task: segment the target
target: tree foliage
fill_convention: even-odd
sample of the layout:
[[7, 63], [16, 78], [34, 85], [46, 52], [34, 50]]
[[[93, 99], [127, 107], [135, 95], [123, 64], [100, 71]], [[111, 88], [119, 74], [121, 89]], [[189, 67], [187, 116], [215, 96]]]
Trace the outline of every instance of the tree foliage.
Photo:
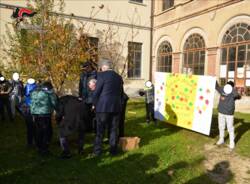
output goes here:
[[[91, 57], [91, 48], [89, 48], [88, 38], [83, 26], [79, 28], [74, 27], [73, 20], [52, 13], [55, 1], [51, 0], [30, 0], [26, 2], [28, 7], [38, 12], [34, 17], [25, 19], [20, 25], [16, 26], [14, 21], [12, 27], [13, 25], [14, 33], [8, 29], [7, 35], [7, 39], [4, 40], [7, 46], [4, 50], [10, 58], [12, 62], [8, 67], [12, 70], [19, 71], [22, 75], [42, 80], [50, 80], [54, 86], [55, 90], [59, 93], [66, 80], [72, 80], [77, 79], [81, 62]], [[61, 0], [59, 6], [60, 6], [59, 11], [63, 13], [64, 2]]]

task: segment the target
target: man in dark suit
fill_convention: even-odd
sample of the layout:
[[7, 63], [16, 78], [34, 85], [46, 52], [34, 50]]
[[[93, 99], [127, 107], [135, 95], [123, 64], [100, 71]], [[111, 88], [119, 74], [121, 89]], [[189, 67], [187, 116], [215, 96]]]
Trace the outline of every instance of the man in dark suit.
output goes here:
[[96, 88], [93, 95], [93, 102], [96, 113], [97, 126], [96, 129], [96, 137], [94, 147], [94, 155], [100, 156], [102, 152], [102, 141], [105, 131], [105, 127], [109, 127], [110, 136], [109, 134], [110, 153], [111, 155], [115, 155], [117, 152], [118, 137], [117, 132], [119, 124], [120, 117], [119, 115], [121, 111], [122, 106], [121, 102], [121, 98], [123, 94], [123, 81], [121, 76], [111, 69], [112, 63], [108, 59], [104, 59], [100, 62], [101, 72], [97, 74], [97, 81]]

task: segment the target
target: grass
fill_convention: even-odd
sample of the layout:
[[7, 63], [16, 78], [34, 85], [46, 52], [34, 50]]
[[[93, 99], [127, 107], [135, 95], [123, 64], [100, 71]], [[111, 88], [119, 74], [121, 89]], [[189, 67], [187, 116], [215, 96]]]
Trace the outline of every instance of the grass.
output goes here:
[[[152, 124], [148, 125], [145, 122], [145, 117], [144, 102], [133, 100], [128, 104], [125, 134], [128, 136], [139, 136], [141, 139], [140, 148], [130, 152], [122, 153], [115, 157], [108, 156], [108, 145], [105, 146], [105, 152], [102, 157], [94, 158], [88, 157], [92, 150], [92, 146], [94, 135], [86, 135], [85, 155], [81, 156], [76, 154], [76, 146], [73, 142], [72, 151], [75, 151], [74, 156], [68, 160], [60, 160], [58, 157], [61, 151], [58, 143], [56, 126], [54, 130], [54, 138], [50, 148], [53, 155], [48, 157], [39, 157], [35, 149], [29, 149], [25, 147], [25, 124], [20, 118], [16, 123], [0, 122], [0, 183], [7, 184], [17, 183], [20, 184], [55, 184], [60, 183], [71, 184], [80, 183], [89, 184], [99, 183], [103, 184], [110, 183], [120, 184], [151, 183], [172, 183], [176, 184], [180, 183], [199, 183], [208, 184], [213, 183], [207, 176], [201, 161], [205, 160], [203, 148], [204, 144], [209, 143], [214, 143], [217, 139], [216, 111], [213, 117], [212, 135], [209, 137], [177, 127], [161, 122], [156, 126]], [[237, 143], [236, 151], [240, 154], [250, 157], [250, 145], [249, 141], [250, 135], [249, 127], [250, 123], [250, 115], [236, 113], [236, 130], [241, 134]]]

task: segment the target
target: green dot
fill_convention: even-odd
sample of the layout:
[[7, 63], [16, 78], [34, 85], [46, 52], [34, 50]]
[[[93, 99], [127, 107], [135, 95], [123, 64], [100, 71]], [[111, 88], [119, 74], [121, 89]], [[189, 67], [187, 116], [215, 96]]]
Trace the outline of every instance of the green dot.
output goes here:
[[202, 91], [204, 89], [200, 88], [199, 91]]
[[192, 83], [194, 83], [194, 80], [191, 80]]
[[190, 101], [189, 106], [192, 106], [194, 104], [191, 102]]
[[176, 95], [176, 99], [179, 99], [181, 97], [177, 96]]
[[185, 92], [188, 92], [188, 88], [185, 88]]

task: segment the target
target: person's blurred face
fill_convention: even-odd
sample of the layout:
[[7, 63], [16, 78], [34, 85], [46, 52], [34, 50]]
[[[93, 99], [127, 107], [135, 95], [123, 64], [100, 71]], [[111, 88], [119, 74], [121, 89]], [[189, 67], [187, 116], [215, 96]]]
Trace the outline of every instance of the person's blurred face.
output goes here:
[[90, 81], [88, 85], [89, 89], [92, 91], [94, 91], [96, 88], [96, 83], [92, 81]]

